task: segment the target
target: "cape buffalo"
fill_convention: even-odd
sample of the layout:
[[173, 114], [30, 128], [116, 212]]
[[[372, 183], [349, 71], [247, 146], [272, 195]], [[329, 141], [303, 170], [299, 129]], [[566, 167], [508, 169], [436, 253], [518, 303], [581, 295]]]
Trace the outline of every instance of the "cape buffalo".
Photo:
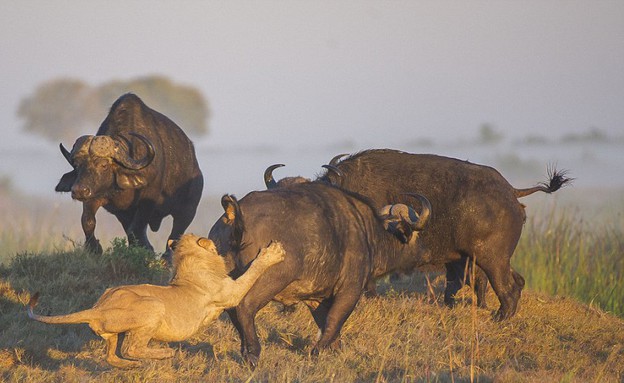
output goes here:
[[125, 94], [115, 101], [95, 136], [90, 135], [78, 137], [70, 153], [61, 143], [60, 148], [63, 155], [74, 169], [63, 176], [54, 190], [61, 192], [71, 192], [72, 198], [83, 203], [82, 226], [86, 238], [85, 247], [101, 254], [102, 248], [94, 234], [96, 224], [95, 213], [102, 206], [119, 220], [127, 234], [129, 243], [138, 244], [153, 250], [146, 234], [148, 223], [153, 232], [158, 230], [164, 217], [171, 215], [174, 219], [169, 239], [178, 239], [194, 218], [203, 188], [203, 177], [196, 158], [193, 144], [181, 129], [167, 117], [151, 109], [135, 94]]
[[415, 195], [422, 206], [420, 215], [405, 205], [395, 205], [384, 208], [379, 214], [364, 197], [318, 182], [306, 182], [265, 191], [251, 192], [239, 201], [232, 196], [223, 196], [222, 202], [225, 212], [212, 227], [209, 236], [215, 243], [218, 249], [235, 266], [234, 275], [243, 272], [260, 249], [272, 240], [282, 243], [286, 253], [284, 261], [263, 274], [230, 316], [241, 337], [241, 351], [246, 361], [255, 366], [261, 352], [254, 321], [256, 313], [272, 299], [288, 306], [303, 301], [309, 308], [321, 334], [312, 351], [316, 352], [331, 345], [338, 337], [342, 326], [354, 308], [368, 280], [396, 270], [411, 269], [428, 261], [426, 252], [421, 251], [417, 237], [426, 224], [431, 208], [425, 197]]
[[427, 229], [418, 242], [432, 254], [430, 265], [447, 265], [447, 288], [445, 292], [445, 303], [453, 305], [454, 295], [461, 286], [466, 263], [474, 260], [477, 266], [475, 288], [480, 306], [485, 306], [485, 288], [489, 280], [500, 302], [500, 307], [496, 314], [496, 319], [507, 319], [515, 314], [524, 283], [522, 276], [511, 269], [510, 260], [519, 239], [526, 217], [524, 206], [517, 199], [539, 191], [551, 193], [570, 182], [565, 171], [549, 170], [549, 182], [531, 188], [516, 189], [507, 182], [500, 173], [491, 167], [431, 154], [413, 154], [387, 149], [383, 150], [366, 150], [339, 161], [344, 155], [335, 156], [329, 164], [339, 170], [342, 176], [337, 176], [335, 171], [326, 173], [318, 179], [371, 198], [376, 207], [408, 201], [403, 194], [406, 190], [428, 196], [434, 209]]

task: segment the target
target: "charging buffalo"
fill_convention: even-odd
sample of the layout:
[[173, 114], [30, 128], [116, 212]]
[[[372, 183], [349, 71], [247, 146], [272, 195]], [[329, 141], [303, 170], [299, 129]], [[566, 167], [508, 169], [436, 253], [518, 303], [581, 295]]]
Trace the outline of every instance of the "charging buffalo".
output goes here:
[[500, 307], [496, 315], [496, 319], [507, 319], [515, 314], [524, 283], [523, 277], [510, 268], [510, 260], [519, 239], [526, 217], [524, 206], [517, 199], [539, 191], [549, 193], [554, 192], [571, 181], [564, 171], [549, 170], [549, 182], [525, 189], [514, 189], [499, 172], [492, 168], [442, 156], [426, 154], [412, 154], [388, 149], [363, 151], [341, 160], [345, 155], [335, 156], [329, 164], [339, 171], [327, 172], [320, 180], [363, 195], [371, 199], [376, 207], [407, 201], [403, 193], [407, 190], [427, 196], [435, 209], [427, 229], [418, 242], [432, 254], [431, 265], [447, 265], [447, 288], [445, 292], [445, 302], [451, 306], [454, 302], [454, 295], [461, 286], [466, 264], [474, 260], [477, 266], [475, 288], [480, 306], [485, 307], [485, 289], [489, 280], [500, 302]]
[[263, 274], [230, 316], [241, 337], [241, 351], [246, 361], [255, 366], [261, 352], [254, 321], [256, 313], [272, 299], [287, 305], [305, 302], [322, 334], [313, 349], [313, 353], [329, 346], [338, 338], [342, 326], [354, 308], [369, 280], [396, 270], [410, 270], [429, 261], [427, 253], [420, 250], [418, 233], [426, 226], [431, 207], [425, 197], [415, 195], [422, 206], [420, 215], [406, 205], [387, 206], [378, 213], [366, 199], [356, 194], [320, 182], [307, 182], [269, 190], [249, 193], [238, 202], [233, 196], [223, 196], [222, 202], [225, 212], [212, 227], [209, 236], [215, 243], [218, 249], [235, 267], [234, 274], [242, 273], [260, 249], [273, 240], [280, 241], [286, 251], [285, 260]]
[[167, 117], [151, 109], [135, 94], [125, 94], [115, 101], [95, 136], [90, 135], [79, 137], [70, 152], [60, 143], [61, 152], [73, 169], [62, 177], [55, 189], [59, 192], [71, 192], [72, 198], [83, 203], [82, 226], [85, 236], [85, 246], [95, 252], [101, 252], [102, 248], [94, 233], [96, 224], [95, 214], [101, 206], [117, 217], [127, 234], [129, 243], [138, 244], [153, 250], [146, 234], [148, 223], [153, 232], [158, 230], [164, 217], [172, 215], [173, 225], [169, 239], [177, 239], [186, 229], [194, 218], [203, 188], [203, 177], [198, 165], [193, 144], [181, 129]]

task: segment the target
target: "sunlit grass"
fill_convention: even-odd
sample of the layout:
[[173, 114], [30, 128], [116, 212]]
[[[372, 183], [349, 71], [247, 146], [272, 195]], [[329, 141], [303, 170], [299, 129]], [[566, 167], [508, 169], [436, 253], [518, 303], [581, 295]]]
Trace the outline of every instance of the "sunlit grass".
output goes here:
[[[293, 313], [283, 312], [280, 306], [271, 304], [259, 312], [256, 322], [263, 349], [259, 366], [254, 372], [242, 362], [238, 334], [225, 316], [189, 340], [171, 345], [178, 351], [172, 360], [146, 362], [141, 368], [129, 371], [111, 369], [104, 361], [104, 343], [84, 325], [55, 326], [32, 322], [27, 318], [24, 305], [35, 291], [42, 292], [38, 312], [49, 314], [66, 313], [90, 307], [107, 287], [136, 283], [167, 283], [168, 273], [156, 256], [139, 248], [128, 248], [123, 239], [112, 239], [121, 233], [119, 225], [102, 211], [98, 224], [105, 253], [97, 256], [81, 250], [80, 206], [31, 201], [0, 206], [5, 216], [0, 229], [0, 381], [14, 382], [67, 381], [94, 382], [176, 382], [181, 381], [252, 382], [430, 382], [506, 381], [523, 382], [562, 381], [572, 382], [605, 381], [621, 382], [624, 377], [624, 290], [621, 286], [624, 275], [624, 223], [621, 215], [589, 220], [574, 209], [552, 209], [530, 215], [511, 264], [527, 281], [516, 317], [499, 324], [491, 319], [498, 302], [490, 288], [487, 296], [488, 310], [477, 309], [467, 288], [461, 291], [458, 308], [448, 309], [441, 304], [444, 279], [442, 274], [416, 275], [382, 283], [379, 297], [362, 299], [343, 327], [342, 348], [313, 357], [308, 354], [318, 331], [307, 309], [301, 303]], [[205, 235], [212, 221], [202, 209], [192, 231]], [[168, 231], [164, 228], [155, 241], [161, 241]]]
[[432, 276], [431, 287], [405, 280], [415, 291], [390, 288], [381, 296], [362, 299], [343, 327], [341, 349], [324, 351], [318, 356], [308, 355], [318, 331], [306, 307], [300, 303], [293, 312], [283, 312], [281, 306], [270, 304], [258, 313], [256, 322], [263, 349], [258, 368], [254, 372], [241, 361], [238, 334], [225, 316], [186, 341], [170, 345], [178, 351], [171, 360], [147, 361], [139, 368], [127, 371], [111, 368], [104, 361], [104, 343], [84, 325], [48, 325], [28, 320], [24, 306], [33, 292], [40, 291], [41, 297], [37, 312], [52, 314], [66, 313], [90, 307], [106, 287], [132, 283], [165, 283], [167, 273], [151, 254], [141, 249], [126, 248], [123, 241], [115, 241], [103, 255], [97, 256], [80, 250], [18, 256], [0, 270], [0, 380], [8, 382], [74, 381], [87, 382], [201, 382], [428, 382], [508, 381], [521, 382], [563, 381], [620, 381], [624, 376], [624, 321], [596, 309], [592, 309], [569, 298], [549, 296], [528, 291], [523, 294], [520, 311], [513, 319], [500, 323], [492, 320], [492, 311], [498, 304], [491, 290], [486, 297], [490, 310], [476, 309], [468, 292], [463, 290], [459, 305], [452, 310], [439, 304], [444, 285], [443, 278]]
[[624, 280], [624, 220], [607, 222], [592, 222], [582, 219], [582, 215], [571, 211], [560, 213], [553, 212], [542, 218], [530, 219], [527, 223], [522, 237], [512, 260], [513, 265], [526, 279], [528, 288], [550, 294], [572, 296], [586, 303], [594, 305], [602, 309], [624, 317], [624, 288], [621, 284]]

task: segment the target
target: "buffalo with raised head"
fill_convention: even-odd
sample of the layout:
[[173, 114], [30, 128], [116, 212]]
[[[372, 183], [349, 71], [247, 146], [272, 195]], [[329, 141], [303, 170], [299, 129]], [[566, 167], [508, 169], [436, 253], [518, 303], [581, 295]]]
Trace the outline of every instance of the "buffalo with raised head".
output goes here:
[[286, 252], [284, 262], [274, 266], [262, 275], [230, 316], [241, 337], [241, 351], [246, 361], [255, 366], [260, 354], [260, 345], [256, 332], [254, 319], [257, 312], [272, 299], [288, 306], [302, 301], [307, 305], [322, 334], [313, 349], [313, 354], [337, 341], [342, 326], [352, 312], [369, 280], [393, 271], [408, 270], [428, 262], [428, 254], [422, 251], [417, 237], [427, 223], [431, 208], [426, 198], [415, 194], [421, 204], [420, 215], [405, 205], [392, 205], [377, 212], [366, 198], [320, 182], [305, 182], [275, 189], [250, 193], [238, 201], [232, 196], [226, 195], [221, 199], [225, 212], [211, 228], [209, 236], [215, 243], [218, 250], [234, 268], [233, 275], [239, 275], [247, 268], [259, 250], [273, 240], [281, 242]]
[[173, 225], [169, 239], [178, 239], [193, 220], [203, 189], [203, 177], [197, 161], [193, 144], [182, 130], [167, 117], [148, 107], [140, 98], [133, 94], [125, 94], [115, 101], [96, 134], [79, 137], [70, 152], [60, 143], [61, 152], [74, 170], [63, 175], [55, 189], [59, 192], [71, 192], [72, 198], [83, 203], [82, 226], [85, 236], [85, 246], [92, 251], [101, 252], [102, 248], [95, 235], [96, 220], [95, 215], [100, 206], [115, 215], [122, 225], [130, 243], [153, 249], [147, 237], [147, 225], [153, 232], [159, 229], [163, 218], [169, 215], [173, 216]]
[[407, 190], [427, 196], [434, 208], [427, 230], [420, 236], [419, 243], [431, 253], [430, 265], [446, 265], [447, 275], [447, 284], [444, 301], [451, 306], [454, 302], [454, 296], [461, 286], [464, 279], [464, 270], [474, 261], [476, 265], [474, 286], [479, 306], [485, 307], [485, 290], [489, 280], [500, 302], [500, 307], [496, 314], [496, 319], [507, 319], [515, 314], [524, 283], [523, 277], [511, 268], [510, 259], [517, 245], [526, 217], [525, 208], [517, 199], [539, 191], [549, 193], [554, 192], [571, 181], [564, 171], [549, 170], [549, 182], [525, 189], [516, 189], [497, 171], [490, 167], [441, 156], [428, 154], [413, 154], [392, 150], [367, 150], [342, 159], [346, 155], [337, 155], [329, 164], [339, 170], [340, 177], [336, 171], [328, 172], [318, 179], [366, 196], [378, 207], [385, 205], [408, 202], [403, 192]]

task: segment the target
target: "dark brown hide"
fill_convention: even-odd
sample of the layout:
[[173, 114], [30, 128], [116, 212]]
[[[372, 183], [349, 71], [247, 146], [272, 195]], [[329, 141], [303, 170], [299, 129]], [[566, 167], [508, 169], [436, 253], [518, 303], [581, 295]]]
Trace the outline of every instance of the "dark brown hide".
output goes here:
[[[256, 333], [254, 319], [257, 312], [272, 299], [287, 305], [303, 302], [308, 306], [321, 332], [321, 336], [314, 348], [315, 352], [332, 344], [338, 337], [343, 324], [350, 314], [369, 280], [396, 270], [411, 269], [429, 261], [418, 245], [418, 230], [425, 225], [430, 206], [425, 198], [419, 196], [422, 206], [422, 219], [412, 211], [404, 217], [378, 214], [368, 201], [362, 197], [319, 182], [309, 182], [248, 194], [239, 201], [230, 196], [224, 196], [222, 202], [225, 212], [212, 228], [209, 236], [216, 244], [219, 251], [235, 265], [234, 276], [242, 273], [262, 247], [272, 240], [282, 243], [286, 252], [285, 260], [267, 271], [256, 283], [236, 309], [230, 315], [240, 334], [244, 358], [254, 366], [260, 354], [260, 346]], [[419, 203], [412, 198], [410, 203]]]
[[158, 230], [163, 218], [169, 215], [173, 216], [173, 226], [169, 239], [176, 239], [184, 232], [194, 218], [203, 188], [203, 179], [191, 141], [177, 125], [165, 116], [149, 108], [136, 95], [127, 94], [120, 97], [112, 106], [108, 115], [102, 123], [96, 135], [79, 137], [74, 144], [71, 152], [60, 146], [63, 155], [74, 169], [64, 175], [56, 187], [57, 192], [72, 192], [72, 198], [83, 202], [82, 224], [86, 247], [96, 252], [102, 252], [101, 247], [94, 234], [96, 223], [95, 214], [101, 206], [114, 215], [121, 223], [128, 237], [129, 242], [153, 249], [147, 237], [147, 225], [154, 231]]
[[515, 315], [524, 281], [523, 277], [511, 269], [510, 260], [519, 239], [526, 216], [524, 206], [516, 199], [539, 191], [551, 193], [571, 181], [564, 172], [550, 171], [549, 183], [526, 189], [516, 189], [507, 182], [499, 172], [490, 167], [435, 155], [406, 153], [393, 150], [367, 150], [339, 161], [343, 154], [332, 158], [333, 165], [343, 173], [342, 177], [336, 177], [335, 172], [328, 172], [321, 180], [369, 197], [377, 208], [392, 203], [405, 203], [409, 201], [404, 192], [410, 191], [427, 196], [434, 208], [428, 228], [420, 236], [421, 245], [431, 253], [431, 265], [447, 265], [447, 288], [444, 300], [451, 305], [454, 301], [454, 294], [461, 286], [466, 265], [474, 259], [478, 267], [476, 271], [476, 289], [480, 307], [485, 305], [485, 289], [489, 280], [501, 304], [496, 316], [500, 320]]

